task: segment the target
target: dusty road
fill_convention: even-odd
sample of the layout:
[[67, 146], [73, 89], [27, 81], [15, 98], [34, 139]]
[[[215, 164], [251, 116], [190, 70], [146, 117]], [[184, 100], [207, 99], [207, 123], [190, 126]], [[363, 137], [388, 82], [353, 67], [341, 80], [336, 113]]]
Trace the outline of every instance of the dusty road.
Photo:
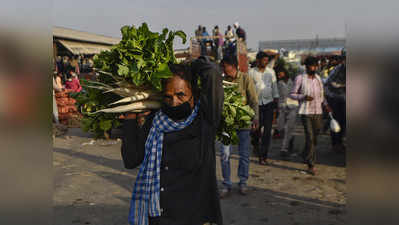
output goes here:
[[[318, 176], [312, 176], [304, 173], [305, 166], [298, 157], [287, 160], [280, 159], [278, 152], [282, 140], [273, 140], [273, 147], [271, 151], [272, 165], [266, 166], [257, 165], [255, 157], [251, 157], [249, 185], [250, 193], [246, 196], [239, 195], [237, 185], [234, 186], [233, 193], [230, 197], [221, 201], [225, 225], [259, 225], [263, 224], [302, 225], [331, 225], [346, 224], [346, 180], [345, 155], [333, 153], [329, 149], [330, 141], [328, 135], [321, 135], [318, 147]], [[53, 165], [54, 171], [54, 225], [77, 225], [82, 224], [105, 225], [126, 225], [132, 188], [138, 170], [127, 170], [123, 168], [120, 153], [120, 140], [116, 139], [109, 141], [98, 140], [94, 141], [91, 136], [75, 128], [69, 129], [68, 134], [55, 138], [54, 143]], [[302, 127], [297, 125], [295, 147], [298, 152], [303, 148], [304, 140]], [[236, 174], [238, 163], [238, 156], [236, 152], [232, 157], [232, 178], [234, 182], [239, 182]], [[217, 169], [218, 180], [221, 181], [220, 161], [217, 156]]]

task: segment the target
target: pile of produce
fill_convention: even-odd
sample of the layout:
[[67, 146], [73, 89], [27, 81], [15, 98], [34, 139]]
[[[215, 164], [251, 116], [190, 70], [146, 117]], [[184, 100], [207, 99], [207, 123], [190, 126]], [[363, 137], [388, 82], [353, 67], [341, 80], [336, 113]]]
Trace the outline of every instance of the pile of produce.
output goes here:
[[[83, 115], [82, 124], [83, 131], [95, 133], [97, 137], [103, 136], [109, 137], [108, 131], [120, 125], [118, 118], [124, 112], [139, 112], [147, 110], [159, 109], [161, 105], [162, 79], [169, 78], [172, 74], [168, 67], [168, 63], [177, 63], [173, 50], [173, 41], [176, 35], [186, 42], [186, 35], [181, 31], [170, 31], [165, 28], [161, 33], [151, 32], [145, 22], [138, 29], [133, 26], [125, 26], [121, 28], [122, 40], [109, 51], [103, 52], [94, 58], [95, 67], [99, 75], [97, 81], [81, 80], [82, 85], [85, 91], [75, 96], [78, 105]], [[225, 98], [222, 122], [218, 130], [217, 138], [225, 144], [238, 144], [238, 138], [235, 131], [240, 128], [248, 127], [254, 114], [253, 110], [247, 106], [243, 105], [242, 95], [237, 90], [237, 85], [232, 83], [224, 82], [225, 88]]]
[[74, 121], [77, 121], [81, 116], [78, 112], [78, 111], [75, 105], [76, 101], [76, 100], [70, 97], [66, 91], [62, 91], [64, 92], [56, 92], [55, 94], [57, 107], [58, 111], [58, 115], [60, 123], [69, 126], [74, 124]]

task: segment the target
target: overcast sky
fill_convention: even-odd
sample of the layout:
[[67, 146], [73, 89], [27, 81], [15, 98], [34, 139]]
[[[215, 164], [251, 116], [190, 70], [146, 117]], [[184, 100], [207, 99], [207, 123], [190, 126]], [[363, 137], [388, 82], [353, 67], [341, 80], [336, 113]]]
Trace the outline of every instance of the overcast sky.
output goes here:
[[[189, 36], [193, 36], [194, 30], [200, 24], [207, 27], [209, 33], [215, 24], [220, 26], [223, 33], [228, 25], [238, 21], [247, 32], [248, 46], [256, 50], [260, 40], [277, 40], [313, 38], [317, 35], [321, 38], [328, 37], [345, 37], [345, 25], [348, 17], [356, 6], [361, 10], [362, 6], [349, 3], [344, 0], [325, 1], [313, 0], [289, 1], [276, 0], [272, 1], [260, 0], [232, 0], [228, 1], [208, 0], [193, 1], [189, 0], [111, 0], [82, 1], [78, 0], [53, 0], [53, 24], [59, 26], [116, 37], [120, 37], [120, 27], [124, 25], [139, 25], [143, 22], [147, 22], [152, 30], [159, 31], [164, 27], [175, 30], [181, 29]], [[176, 45], [180, 49], [183, 45]]]

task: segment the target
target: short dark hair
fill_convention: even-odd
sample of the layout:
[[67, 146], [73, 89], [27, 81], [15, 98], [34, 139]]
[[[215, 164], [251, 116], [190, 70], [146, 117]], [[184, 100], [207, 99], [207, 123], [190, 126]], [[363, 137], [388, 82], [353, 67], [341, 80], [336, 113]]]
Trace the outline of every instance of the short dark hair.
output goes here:
[[308, 56], [305, 60], [304, 65], [307, 66], [318, 65], [318, 59], [316, 57], [312, 56]]
[[260, 59], [267, 57], [268, 57], [269, 60], [269, 55], [266, 53], [262, 51], [260, 51], [256, 54], [256, 58], [257, 60]]
[[221, 61], [222, 66], [224, 64], [232, 65], [236, 67], [237, 69], [238, 65], [238, 62], [236, 57], [230, 55], [226, 55], [226, 57], [225, 55]]
[[[193, 75], [190, 65], [186, 63], [183, 63], [179, 64], [169, 64], [169, 68], [171, 72], [172, 72], [174, 76], [177, 76], [187, 82], [193, 94], [194, 98], [196, 98], [198, 93], [199, 88], [198, 87], [198, 80], [196, 80], [196, 76]], [[163, 79], [162, 82], [162, 87], [164, 88], [169, 80], [170, 79]]]

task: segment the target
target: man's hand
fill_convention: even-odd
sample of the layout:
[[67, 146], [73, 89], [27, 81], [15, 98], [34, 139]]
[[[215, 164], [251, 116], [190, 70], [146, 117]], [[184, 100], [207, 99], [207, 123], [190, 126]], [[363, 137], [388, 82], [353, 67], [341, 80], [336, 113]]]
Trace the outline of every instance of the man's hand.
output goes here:
[[259, 121], [257, 120], [253, 120], [251, 128], [253, 129], [251, 130], [257, 130], [259, 126]]
[[312, 101], [314, 98], [310, 96], [306, 95], [305, 97], [305, 101]]
[[134, 113], [128, 113], [124, 115], [119, 116], [119, 119], [137, 119], [137, 123], [141, 126], [145, 123], [145, 117], [147, 116], [152, 112], [150, 111], [144, 111], [146, 112]]

